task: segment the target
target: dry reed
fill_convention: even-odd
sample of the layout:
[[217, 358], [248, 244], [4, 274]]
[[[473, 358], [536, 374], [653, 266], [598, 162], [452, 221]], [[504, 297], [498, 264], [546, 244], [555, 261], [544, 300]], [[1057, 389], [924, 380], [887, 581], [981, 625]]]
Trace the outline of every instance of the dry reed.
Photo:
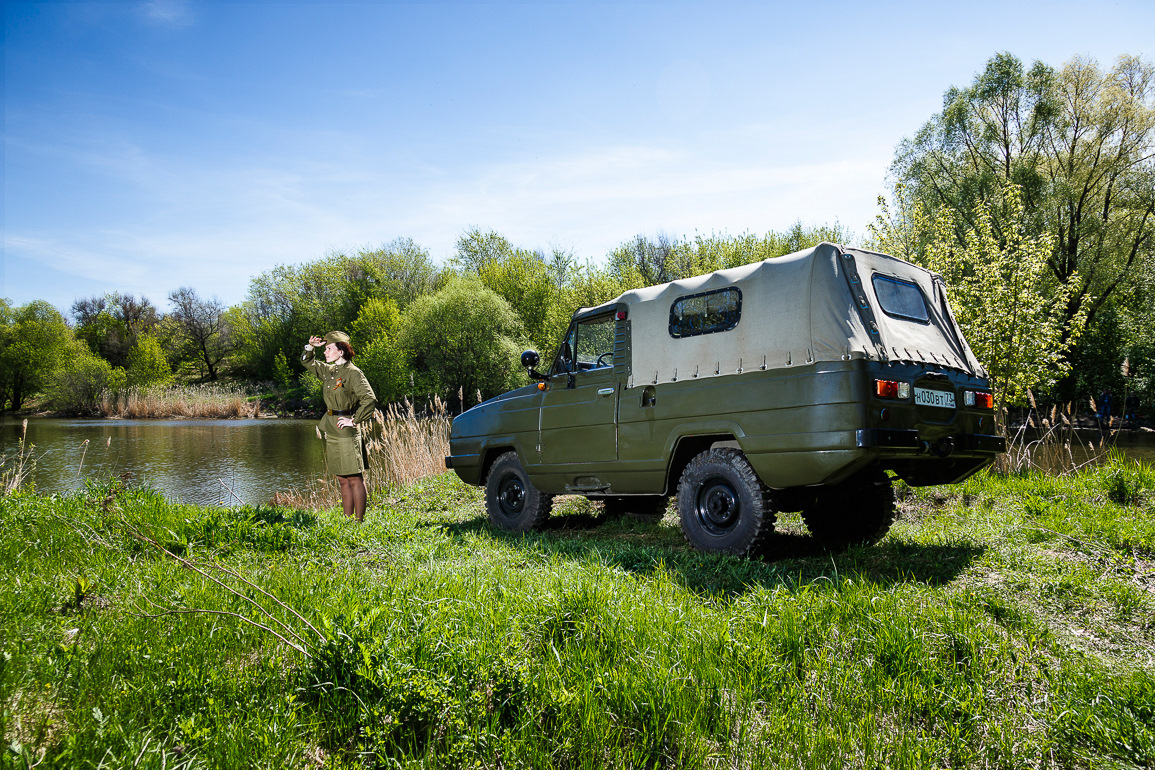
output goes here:
[[7, 455], [0, 457], [0, 494], [5, 495], [20, 489], [35, 467], [34, 446], [26, 443], [28, 420], [23, 419], [19, 447], [14, 457], [10, 459]]
[[102, 397], [99, 409], [104, 416], [130, 419], [153, 418], [197, 418], [201, 419], [254, 418], [259, 416], [259, 401], [250, 399], [248, 393], [243, 387], [212, 384], [204, 385], [133, 388], [121, 393], [115, 394], [106, 392]]
[[1034, 470], [1050, 475], [1065, 475], [1105, 461], [1110, 450], [1106, 436], [1100, 431], [1098, 443], [1090, 441], [1084, 443], [1077, 433], [1077, 425], [1073, 406], [1069, 401], [1063, 408], [1053, 404], [1049, 413], [1044, 410], [1040, 416], [1033, 393], [1028, 390], [1028, 398], [1032, 408], [1026, 421], [1007, 440], [1007, 451], [996, 459], [994, 470], [1000, 473], [1020, 473]]
[[[439, 474], [445, 470], [444, 457], [449, 454], [449, 437], [451, 421], [446, 404], [436, 396], [426, 413], [418, 414], [412, 404], [406, 400], [402, 405], [390, 405], [384, 412], [377, 410], [371, 419], [362, 425], [369, 462], [365, 480], [371, 499], [379, 492], [405, 485], [424, 477]], [[309, 509], [326, 509], [340, 504], [339, 488], [335, 479], [330, 476], [316, 480], [302, 489], [278, 492], [273, 497], [273, 505]]]

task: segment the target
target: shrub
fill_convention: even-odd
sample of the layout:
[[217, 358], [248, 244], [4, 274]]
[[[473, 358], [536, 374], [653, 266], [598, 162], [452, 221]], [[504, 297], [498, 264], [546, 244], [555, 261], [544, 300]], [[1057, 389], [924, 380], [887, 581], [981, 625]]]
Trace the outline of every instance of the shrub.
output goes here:
[[69, 352], [54, 373], [53, 379], [46, 392], [48, 406], [58, 411], [73, 414], [87, 414], [97, 412], [105, 394], [122, 392], [128, 382], [124, 369], [112, 367], [108, 362], [92, 353], [83, 343], [73, 342], [69, 347]]

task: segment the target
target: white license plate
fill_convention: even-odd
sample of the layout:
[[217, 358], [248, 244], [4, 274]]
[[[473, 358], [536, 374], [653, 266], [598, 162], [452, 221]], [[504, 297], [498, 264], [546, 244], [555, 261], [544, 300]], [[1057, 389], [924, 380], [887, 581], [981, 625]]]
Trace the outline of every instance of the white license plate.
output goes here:
[[920, 388], [914, 388], [914, 400], [915, 404], [935, 407], [954, 409], [956, 405], [954, 392]]

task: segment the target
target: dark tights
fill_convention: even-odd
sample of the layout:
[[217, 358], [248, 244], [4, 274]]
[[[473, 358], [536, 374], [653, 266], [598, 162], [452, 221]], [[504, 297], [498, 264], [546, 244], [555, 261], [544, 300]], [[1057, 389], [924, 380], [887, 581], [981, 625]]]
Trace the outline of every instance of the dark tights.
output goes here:
[[340, 488], [343, 512], [345, 516], [354, 518], [358, 521], [363, 521], [366, 507], [367, 494], [362, 474], [346, 476], [337, 476]]

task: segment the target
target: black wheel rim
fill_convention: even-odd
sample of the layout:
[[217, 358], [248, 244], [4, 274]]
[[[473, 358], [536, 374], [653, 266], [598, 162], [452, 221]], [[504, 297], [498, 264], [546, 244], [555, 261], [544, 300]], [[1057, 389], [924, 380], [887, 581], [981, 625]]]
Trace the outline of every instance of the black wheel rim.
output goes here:
[[732, 485], [724, 479], [712, 478], [702, 484], [697, 492], [695, 510], [697, 518], [704, 529], [713, 534], [726, 534], [735, 527], [740, 517], [741, 507], [738, 494]]
[[518, 476], [511, 474], [504, 477], [500, 482], [497, 498], [500, 511], [505, 517], [514, 517], [521, 513], [524, 508], [526, 500], [526, 489], [524, 484]]

